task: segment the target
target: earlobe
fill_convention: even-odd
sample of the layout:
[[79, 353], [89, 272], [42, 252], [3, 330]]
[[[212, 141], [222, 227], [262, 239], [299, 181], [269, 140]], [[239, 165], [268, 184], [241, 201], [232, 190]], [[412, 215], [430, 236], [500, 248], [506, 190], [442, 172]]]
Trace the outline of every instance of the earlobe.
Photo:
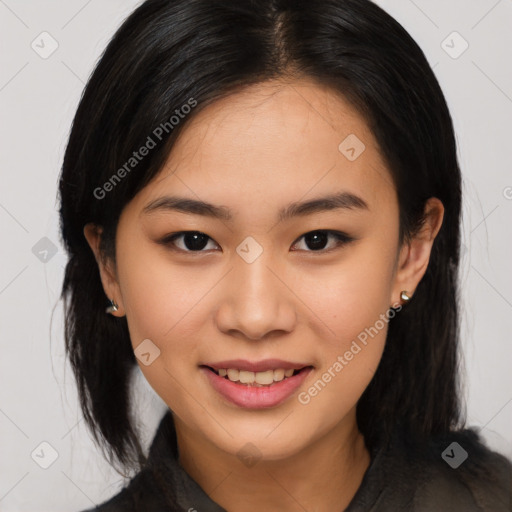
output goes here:
[[105, 293], [109, 299], [110, 303], [105, 310], [108, 313], [118, 317], [124, 316], [122, 301], [119, 287], [115, 273], [111, 267], [110, 262], [103, 257], [100, 251], [100, 244], [102, 232], [102, 228], [92, 223], [88, 223], [84, 227], [83, 233], [90, 247], [94, 254], [99, 270], [103, 288]]

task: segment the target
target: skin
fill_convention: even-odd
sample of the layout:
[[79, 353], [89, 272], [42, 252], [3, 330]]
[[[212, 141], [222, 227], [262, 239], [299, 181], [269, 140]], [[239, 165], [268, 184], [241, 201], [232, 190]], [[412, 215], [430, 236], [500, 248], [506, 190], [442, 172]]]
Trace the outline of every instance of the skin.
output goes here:
[[[373, 326], [382, 314], [401, 303], [400, 292], [406, 289], [411, 296], [426, 270], [432, 245], [442, 223], [444, 207], [436, 197], [427, 201], [425, 224], [409, 243], [399, 246], [399, 208], [393, 182], [365, 120], [344, 99], [320, 84], [304, 79], [291, 82], [277, 81], [260, 84], [209, 105], [186, 125], [160, 174], [125, 207], [120, 218], [116, 240], [116, 263], [102, 257], [97, 250], [102, 228], [89, 224], [83, 231], [96, 256], [105, 293], [120, 305], [115, 317], [126, 315], [133, 349], [149, 338], [162, 352], [149, 366], [138, 363], [149, 383], [173, 411], [182, 466], [215, 501], [229, 511], [246, 512], [265, 510], [302, 511], [342, 510], [350, 503], [371, 461], [356, 421], [356, 404], [377, 369], [385, 343], [387, 323], [308, 404], [298, 403], [297, 394], [308, 390], [366, 328]], [[253, 411], [235, 406], [218, 394], [199, 370], [198, 364], [234, 358], [253, 360], [277, 358], [313, 365], [314, 369], [296, 393], [277, 407]], [[322, 197], [343, 190], [361, 197], [369, 207], [322, 211], [277, 222], [277, 212], [291, 203]], [[168, 210], [142, 211], [147, 204], [166, 195], [178, 195], [230, 208], [234, 218], [228, 221]], [[186, 230], [206, 233], [210, 238], [201, 253], [188, 250], [183, 236], [166, 246], [157, 242], [166, 235]], [[356, 240], [337, 246], [336, 238], [330, 235], [318, 251], [303, 235], [321, 229], [345, 233]], [[367, 147], [355, 161], [349, 161], [337, 148], [349, 134], [355, 134]], [[235, 250], [248, 235], [261, 245], [263, 253], [249, 265]], [[236, 453], [250, 442], [257, 448], [259, 460], [249, 468]]]

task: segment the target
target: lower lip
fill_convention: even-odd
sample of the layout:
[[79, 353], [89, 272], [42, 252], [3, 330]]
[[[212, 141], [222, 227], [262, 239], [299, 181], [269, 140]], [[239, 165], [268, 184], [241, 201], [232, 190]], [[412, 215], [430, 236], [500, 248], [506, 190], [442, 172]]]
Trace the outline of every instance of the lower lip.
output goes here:
[[269, 386], [256, 387], [233, 382], [219, 375], [205, 367], [200, 367], [200, 370], [205, 374], [213, 388], [226, 399], [237, 406], [245, 408], [258, 409], [274, 407], [279, 405], [292, 395], [304, 381], [308, 374], [312, 371], [312, 367], [305, 368], [295, 375], [284, 379]]

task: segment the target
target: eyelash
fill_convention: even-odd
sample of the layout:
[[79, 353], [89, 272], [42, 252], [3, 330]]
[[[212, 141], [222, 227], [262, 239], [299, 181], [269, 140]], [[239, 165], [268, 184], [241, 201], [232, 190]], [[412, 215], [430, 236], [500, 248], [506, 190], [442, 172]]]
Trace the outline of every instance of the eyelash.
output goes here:
[[[329, 253], [346, 245], [355, 240], [356, 239], [341, 232], [330, 230], [314, 230], [301, 235], [293, 245], [295, 245], [303, 238], [308, 235], [319, 233], [322, 234], [332, 235], [336, 240], [336, 247], [329, 249], [309, 250], [305, 250], [305, 252], [324, 254]], [[194, 251], [186, 249], [177, 248], [174, 243], [175, 240], [187, 234], [196, 234], [208, 236], [209, 241], [213, 239], [204, 233], [197, 231], [182, 231], [180, 232], [172, 233], [166, 236], [158, 242], [161, 244], [179, 252], [188, 253], [202, 253], [207, 251], [202, 250]]]

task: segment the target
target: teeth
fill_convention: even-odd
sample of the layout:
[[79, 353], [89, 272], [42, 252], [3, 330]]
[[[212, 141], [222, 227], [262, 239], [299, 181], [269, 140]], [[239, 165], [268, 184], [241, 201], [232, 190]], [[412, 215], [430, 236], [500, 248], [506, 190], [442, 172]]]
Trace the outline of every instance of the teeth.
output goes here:
[[239, 378], [238, 380], [242, 383], [253, 383], [255, 380], [255, 374], [254, 372], [246, 371], [241, 370], [240, 372], [239, 370]]
[[227, 375], [229, 379], [230, 380], [234, 382], [238, 381], [239, 379], [239, 373], [240, 373], [238, 369], [227, 369]]
[[269, 370], [260, 372], [256, 372], [234, 369], [219, 369], [217, 372], [220, 377], [226, 377], [233, 382], [239, 382], [243, 384], [248, 384], [257, 386], [270, 385], [274, 382], [279, 382], [288, 377], [292, 376], [295, 370], [293, 369], [283, 369]]
[[274, 381], [280, 381], [284, 379], [285, 374], [285, 370], [283, 369], [277, 369], [273, 371], [274, 375], [273, 377]]
[[272, 384], [274, 380], [274, 371], [272, 370], [267, 370], [267, 371], [255, 373], [255, 382], [259, 384], [266, 385]]

